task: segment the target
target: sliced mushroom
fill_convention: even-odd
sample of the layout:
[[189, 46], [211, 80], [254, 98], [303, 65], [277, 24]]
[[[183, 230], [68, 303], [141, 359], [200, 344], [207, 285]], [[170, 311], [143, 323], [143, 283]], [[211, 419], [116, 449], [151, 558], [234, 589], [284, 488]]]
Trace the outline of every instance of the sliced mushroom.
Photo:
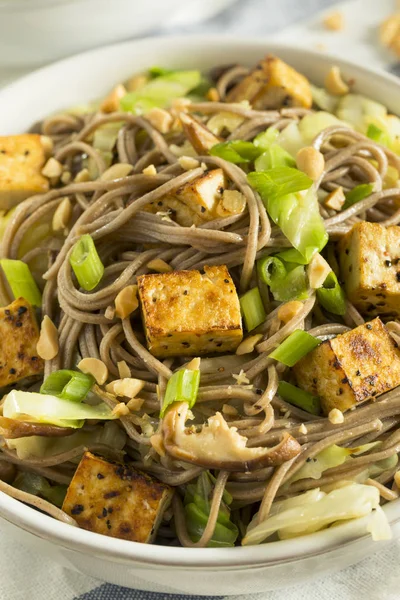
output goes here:
[[221, 413], [217, 412], [214, 416], [210, 417], [207, 424], [203, 426], [200, 432], [196, 432], [193, 428], [186, 428], [185, 424], [188, 417], [188, 403], [179, 403], [168, 411], [163, 421], [163, 443], [167, 453], [177, 459], [192, 463], [207, 468], [214, 468], [232, 471], [249, 471], [262, 467], [279, 465], [300, 453], [300, 444], [291, 436], [285, 432], [280, 443], [270, 448], [249, 448], [246, 445], [248, 439], [240, 435], [235, 427], [230, 428]]
[[55, 426], [54, 425], [28, 422], [24, 422], [4, 417], [0, 417], [0, 434], [6, 439], [13, 439], [32, 436], [51, 437], [64, 437], [73, 434], [75, 429]]

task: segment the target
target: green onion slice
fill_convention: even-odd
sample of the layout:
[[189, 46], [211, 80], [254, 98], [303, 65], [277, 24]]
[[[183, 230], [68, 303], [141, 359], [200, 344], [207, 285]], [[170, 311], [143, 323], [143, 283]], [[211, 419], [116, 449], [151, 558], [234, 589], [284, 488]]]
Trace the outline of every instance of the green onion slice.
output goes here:
[[263, 322], [266, 318], [266, 314], [258, 287], [255, 287], [244, 294], [240, 299], [240, 305], [247, 331], [251, 331]]
[[269, 286], [273, 285], [275, 281], [276, 282], [281, 281], [286, 277], [287, 273], [284, 263], [280, 259], [275, 256], [268, 256], [261, 259], [257, 262], [257, 268], [259, 276], [262, 281]]
[[70, 263], [76, 276], [80, 286], [87, 291], [91, 291], [98, 285], [102, 278], [104, 273], [104, 266], [97, 252], [93, 239], [89, 234], [84, 234], [74, 246], [70, 258]]
[[387, 146], [388, 144], [388, 137], [384, 130], [383, 130], [374, 124], [372, 123], [368, 125], [367, 133], [367, 137], [378, 143], [380, 143]]
[[292, 334], [281, 343], [269, 356], [270, 357], [290, 367], [294, 366], [298, 361], [321, 343], [322, 341], [302, 330], [295, 330]]
[[93, 386], [94, 382], [94, 379], [91, 375], [71, 370], [60, 370], [52, 373], [45, 379], [40, 389], [40, 393], [54, 396], [75, 402], [82, 402], [85, 398]]
[[50, 502], [61, 509], [67, 490], [67, 485], [57, 485], [51, 486], [47, 480], [42, 476], [35, 473], [23, 472], [19, 472], [13, 483], [13, 487], [36, 496], [39, 496]]
[[280, 381], [278, 387], [278, 394], [282, 399], [299, 408], [309, 413], [316, 415], [321, 415], [321, 405], [319, 397], [313, 395], [285, 381]]
[[371, 182], [370, 184], [361, 184], [355, 187], [351, 190], [345, 194], [346, 199], [344, 204], [341, 210], [344, 210], [348, 208], [366, 198], [373, 192], [374, 186]]
[[32, 275], [28, 265], [22, 261], [19, 260], [3, 259], [0, 262], [2, 269], [13, 294], [15, 299], [22, 297], [32, 305], [35, 306], [41, 306], [42, 300], [41, 293]]
[[162, 409], [161, 407], [160, 418], [164, 417], [166, 411], [169, 406], [176, 402], [186, 402], [189, 404], [189, 408], [192, 408], [196, 402], [200, 379], [200, 370], [180, 369], [173, 374], [169, 380], [166, 389]]
[[[207, 524], [210, 510], [213, 487], [215, 483], [215, 479], [209, 472], [205, 471], [198, 478], [196, 482], [188, 484], [186, 488], [184, 501], [185, 509], [185, 520], [189, 535], [193, 542], [198, 541], [202, 535]], [[232, 500], [229, 494], [224, 493], [218, 514], [217, 523], [212, 537], [207, 547], [228, 547], [233, 546], [238, 535], [238, 529], [230, 519], [230, 510], [228, 506]]]
[[322, 287], [316, 290], [317, 298], [322, 307], [333, 314], [342, 315], [346, 314], [346, 299], [344, 291], [338, 281], [336, 274], [332, 270], [328, 275]]
[[209, 153], [213, 156], [217, 156], [235, 164], [254, 161], [262, 153], [262, 149], [256, 147], [253, 143], [240, 140], [234, 140], [232, 141], [222, 142], [213, 146]]

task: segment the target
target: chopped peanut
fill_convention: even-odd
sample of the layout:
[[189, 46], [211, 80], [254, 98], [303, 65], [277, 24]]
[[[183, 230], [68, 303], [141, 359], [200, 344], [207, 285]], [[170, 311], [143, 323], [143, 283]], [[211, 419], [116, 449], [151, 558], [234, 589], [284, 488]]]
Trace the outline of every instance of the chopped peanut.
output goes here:
[[53, 157], [50, 157], [46, 163], [41, 171], [41, 174], [46, 177], [51, 179], [60, 177], [63, 171], [63, 165], [57, 160]]
[[131, 371], [129, 367], [126, 362], [127, 361], [122, 360], [122, 361], [117, 362], [117, 366], [120, 378], [122, 379], [131, 377]]
[[325, 79], [325, 86], [328, 92], [334, 95], [340, 96], [349, 93], [349, 87], [343, 80], [338, 66], [332, 66], [328, 74]]
[[173, 119], [170, 113], [163, 109], [155, 107], [148, 112], [145, 116], [146, 120], [148, 120], [154, 128], [158, 130], [160, 133], [165, 134], [169, 132], [173, 123]]
[[97, 384], [102, 385], [105, 383], [108, 377], [108, 369], [105, 363], [101, 359], [87, 357], [81, 360], [77, 366], [83, 373], [92, 375], [96, 379]]
[[200, 162], [196, 159], [188, 156], [182, 156], [178, 158], [178, 162], [182, 169], [187, 170], [191, 170], [196, 168], [199, 167]]
[[328, 275], [332, 270], [328, 262], [318, 253], [316, 253], [311, 260], [309, 264], [307, 269], [307, 273], [309, 280], [310, 287], [313, 289], [321, 288], [326, 279]]
[[260, 340], [262, 339], [263, 335], [261, 334], [255, 334], [244, 339], [239, 345], [236, 351], [236, 355], [241, 355], [248, 354], [253, 352], [255, 347]]
[[340, 186], [334, 190], [325, 198], [324, 203], [326, 207], [337, 211], [341, 210], [346, 200], [343, 188]]
[[216, 88], [214, 87], [213, 87], [209, 89], [206, 95], [207, 99], [211, 102], [218, 102], [220, 101], [220, 97], [218, 92]]
[[379, 34], [381, 44], [386, 47], [393, 51], [399, 58], [400, 54], [400, 12], [399, 12], [392, 15], [383, 22], [380, 27]]
[[298, 169], [302, 171], [314, 181], [317, 181], [323, 173], [325, 166], [325, 162], [323, 154], [311, 146], [307, 146], [300, 149], [297, 153], [296, 162]]
[[142, 173], [149, 176], [153, 176], [157, 175], [157, 171], [155, 166], [153, 165], [155, 164], [150, 164], [142, 170]]
[[59, 349], [58, 335], [58, 331], [56, 327], [50, 318], [46, 314], [42, 321], [39, 339], [37, 343], [36, 349], [39, 357], [45, 360], [51, 360], [57, 356]]
[[74, 179], [74, 182], [77, 183], [82, 183], [86, 182], [91, 181], [91, 177], [90, 176], [89, 171], [87, 168], [80, 169], [82, 170], [78, 172]]
[[123, 416], [127, 416], [128, 415], [130, 411], [128, 407], [125, 403], [121, 402], [114, 407], [111, 413], [119, 418]]
[[173, 268], [167, 263], [164, 260], [160, 259], [154, 259], [148, 262], [147, 266], [148, 268], [159, 273], [165, 273], [173, 271]]
[[224, 415], [230, 416], [234, 416], [235, 417], [239, 415], [238, 411], [235, 407], [228, 404], [224, 404], [222, 407], [222, 411]]
[[236, 381], [238, 385], [247, 384], [251, 383], [250, 382], [250, 381], [247, 377], [245, 372], [244, 372], [242, 368], [239, 373], [240, 374], [232, 374], [232, 376]]
[[54, 145], [52, 139], [45, 135], [41, 135], [40, 138], [41, 143], [45, 152], [45, 155], [48, 157], [52, 154]]
[[124, 83], [126, 88], [129, 92], [133, 92], [138, 90], [144, 86], [148, 81], [148, 77], [143, 74], [139, 74], [134, 76]]
[[302, 423], [299, 428], [299, 433], [304, 434], [302, 435], [307, 435], [308, 431], [307, 428], [304, 423]]
[[120, 108], [120, 102], [121, 98], [125, 96], [127, 92], [126, 87], [122, 84], [118, 84], [108, 95], [103, 101], [100, 106], [100, 111], [107, 113], [117, 112]]
[[329, 420], [331, 424], [340, 424], [344, 422], [344, 416], [341, 410], [334, 408], [329, 412], [328, 416], [328, 420]]
[[127, 406], [130, 411], [136, 411], [140, 410], [144, 402], [144, 399], [143, 399], [136, 397], [128, 401]]
[[344, 29], [345, 23], [344, 17], [343, 13], [339, 11], [334, 12], [330, 13], [323, 19], [323, 24], [326, 29], [333, 31], [339, 31]]
[[304, 306], [302, 302], [295, 300], [286, 303], [280, 306], [278, 310], [277, 316], [284, 324], [288, 323], [292, 319], [302, 310]]
[[217, 206], [216, 210], [217, 214], [223, 217], [237, 214], [241, 214], [245, 209], [246, 205], [246, 199], [244, 195], [240, 192], [236, 190], [223, 190], [222, 197]]
[[116, 396], [124, 396], [129, 398], [133, 398], [144, 388], [145, 382], [141, 380], [133, 378], [122, 378], [124, 379], [115, 380], [106, 385], [106, 391], [115, 395]]
[[72, 213], [72, 207], [70, 199], [67, 197], [65, 197], [58, 206], [53, 216], [52, 223], [52, 227], [54, 231], [58, 231], [63, 230], [67, 227]]
[[132, 172], [133, 168], [132, 164], [124, 163], [116, 163], [104, 171], [100, 176], [100, 180], [105, 181], [111, 181], [121, 179], [127, 176]]
[[128, 285], [120, 291], [115, 300], [115, 307], [117, 316], [122, 319], [126, 318], [133, 312], [138, 308], [139, 304], [137, 296], [137, 285]]
[[105, 318], [109, 320], [113, 320], [115, 316], [115, 308], [112, 306], [108, 306], [105, 311]]

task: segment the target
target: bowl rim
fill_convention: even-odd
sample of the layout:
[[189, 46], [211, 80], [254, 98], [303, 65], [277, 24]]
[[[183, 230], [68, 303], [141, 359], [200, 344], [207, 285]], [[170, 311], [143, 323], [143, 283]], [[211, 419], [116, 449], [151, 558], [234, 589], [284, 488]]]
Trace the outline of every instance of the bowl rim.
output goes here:
[[[298, 538], [253, 546], [229, 548], [193, 548], [169, 547], [165, 554], [165, 546], [143, 544], [106, 536], [82, 529], [72, 527], [34, 509], [0, 491], [0, 517], [9, 523], [39, 538], [50, 541], [65, 549], [113, 561], [141, 564], [146, 565], [155, 564], [161, 567], [186, 567], [211, 570], [223, 567], [236, 569], [260, 568], [278, 563], [291, 562], [331, 552], [346, 546], [371, 539], [366, 532], [366, 518], [358, 519], [336, 527]], [[298, 48], [289, 44], [277, 43], [267, 38], [207, 35], [187, 36], [176, 36], [148, 37], [101, 47], [76, 54], [36, 70], [0, 90], [0, 103], [11, 101], [13, 96], [42, 77], [52, 77], [57, 69], [74, 64], [83, 57], [100, 60], [107, 52], [117, 49], [134, 51], [138, 47], [151, 43], [161, 47], [167, 45], [184, 46], [189, 52], [200, 51], [203, 44], [212, 45], [216, 52], [227, 45], [234, 47], [240, 56], [240, 49], [259, 47], [261, 54], [267, 46], [274, 52], [294, 51], [306, 59], [318, 58], [328, 64], [338, 64], [373, 78], [377, 85], [381, 82], [400, 88], [399, 79], [393, 75], [327, 54], [321, 55], [320, 51]], [[400, 499], [383, 507], [391, 525], [400, 523]]]

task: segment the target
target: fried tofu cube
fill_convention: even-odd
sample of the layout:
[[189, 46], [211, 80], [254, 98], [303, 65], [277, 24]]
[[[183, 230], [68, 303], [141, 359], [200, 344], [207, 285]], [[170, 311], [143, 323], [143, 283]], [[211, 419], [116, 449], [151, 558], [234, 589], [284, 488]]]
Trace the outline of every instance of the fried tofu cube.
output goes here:
[[144, 275], [138, 277], [139, 298], [141, 302], [142, 316], [149, 351], [156, 357], [202, 355], [211, 353], [235, 351], [243, 336], [239, 301], [235, 286], [225, 265], [220, 266], [204, 267], [204, 275], [197, 270]]
[[7, 386], [27, 377], [42, 374], [44, 367], [43, 361], [39, 357], [36, 350], [36, 346], [39, 338], [39, 331], [34, 311], [29, 302], [22, 298], [19, 298], [6, 307], [0, 308], [0, 337], [1, 341], [0, 348], [0, 387]]
[[322, 343], [298, 362], [293, 368], [299, 386], [314, 395], [320, 396], [323, 409], [326, 415], [332, 409], [336, 408], [343, 411], [375, 397], [394, 388], [400, 384], [400, 351], [380, 319], [376, 318], [372, 321]]
[[312, 96], [310, 84], [306, 77], [275, 56], [269, 55], [260, 62], [254, 70], [237, 84], [227, 95], [227, 102], [239, 102], [247, 99], [254, 109], [275, 109], [283, 107], [297, 107], [312, 108]]
[[129, 466], [110, 462], [89, 452], [85, 452], [70, 484], [62, 507], [63, 511], [73, 517], [81, 528], [112, 537], [145, 543], [151, 542], [155, 535], [165, 510], [168, 506], [172, 496], [172, 489], [167, 485]]
[[400, 316], [400, 226], [385, 227], [377, 223], [363, 221], [355, 224], [339, 243], [340, 257], [341, 278], [344, 282], [346, 292], [349, 299], [361, 313], [371, 317], [378, 315], [384, 320]]
[[46, 146], [41, 135], [35, 134], [23, 134], [19, 135], [0, 137], [0, 210], [8, 210], [24, 199], [34, 194], [46, 192], [49, 188], [49, 180], [40, 173], [46, 161]]
[[154, 214], [160, 213], [164, 213], [180, 225], [186, 227], [190, 227], [193, 225], [199, 226], [206, 222], [199, 214], [195, 212], [188, 206], [172, 195], [168, 195], [159, 199], [153, 203], [151, 203], [144, 208], [145, 212], [150, 212]]
[[166, 196], [149, 205], [146, 210], [155, 213], [159, 212], [170, 211], [170, 215], [172, 219], [181, 225], [187, 227], [194, 225], [198, 226], [217, 217], [216, 211], [226, 185], [225, 175], [222, 169], [213, 169], [206, 172], [195, 179], [183, 185], [175, 191], [173, 195]]
[[213, 134], [206, 126], [192, 116], [182, 112], [179, 114], [179, 118], [186, 136], [196, 152], [199, 154], [208, 154], [208, 151], [215, 145], [222, 141], [222, 139]]
[[211, 220], [215, 218], [215, 213], [217, 205], [221, 198], [226, 185], [225, 175], [222, 169], [213, 169], [206, 172], [194, 180], [187, 183], [178, 188], [175, 193], [176, 197], [187, 206], [205, 220]]

